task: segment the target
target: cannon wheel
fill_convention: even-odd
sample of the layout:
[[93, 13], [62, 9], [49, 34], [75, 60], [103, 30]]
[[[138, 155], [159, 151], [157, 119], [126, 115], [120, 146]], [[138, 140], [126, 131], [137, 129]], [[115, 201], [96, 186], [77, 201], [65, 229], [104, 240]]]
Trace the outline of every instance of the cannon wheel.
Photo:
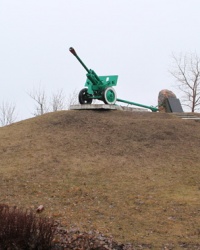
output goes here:
[[92, 98], [89, 98], [88, 95], [87, 88], [82, 89], [79, 93], [78, 100], [79, 98], [79, 103], [82, 104], [91, 104], [92, 102]]
[[116, 93], [114, 89], [115, 88], [109, 87], [105, 89], [103, 93], [103, 100], [105, 104], [115, 104], [117, 97]]

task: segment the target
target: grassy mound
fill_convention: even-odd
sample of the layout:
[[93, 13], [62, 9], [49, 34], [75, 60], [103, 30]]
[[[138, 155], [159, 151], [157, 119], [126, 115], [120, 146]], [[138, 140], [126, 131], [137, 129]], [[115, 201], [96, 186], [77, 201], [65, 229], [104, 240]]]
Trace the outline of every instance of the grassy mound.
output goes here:
[[38, 205], [43, 204], [45, 208], [44, 214], [60, 221], [68, 227], [76, 227], [84, 231], [97, 230], [105, 234], [111, 235], [120, 242], [130, 242], [138, 246], [155, 249], [165, 245], [176, 248], [189, 246], [191, 250], [199, 244], [200, 230], [199, 202], [200, 188], [200, 126], [199, 122], [182, 120], [170, 114], [153, 113], [149, 112], [95, 111], [64, 111], [51, 113], [0, 128], [0, 151], [1, 155], [0, 168], [0, 203], [35, 209]]

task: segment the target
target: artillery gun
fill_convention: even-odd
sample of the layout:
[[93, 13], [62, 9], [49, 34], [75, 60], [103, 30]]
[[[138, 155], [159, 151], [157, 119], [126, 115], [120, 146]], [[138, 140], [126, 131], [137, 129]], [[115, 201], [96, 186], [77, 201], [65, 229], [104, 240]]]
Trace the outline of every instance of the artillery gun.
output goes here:
[[90, 69], [89, 70], [77, 54], [74, 48], [70, 47], [69, 51], [74, 55], [84, 68], [87, 72], [86, 77], [87, 75], [87, 79], [85, 85], [86, 88], [82, 89], [79, 93], [79, 103], [82, 104], [91, 104], [93, 99], [97, 99], [102, 101], [106, 104], [115, 104], [117, 97], [116, 93], [113, 87], [117, 85], [118, 76], [117, 75], [99, 76], [96, 74], [94, 70]]
[[86, 88], [83, 88], [79, 93], [78, 99], [80, 104], [91, 104], [93, 99], [97, 99], [102, 101], [106, 104], [110, 104], [108, 105], [115, 104], [118, 100], [118, 102], [122, 102], [128, 104], [137, 106], [149, 109], [153, 112], [157, 112], [158, 108], [137, 103], [117, 98], [117, 95], [114, 88], [112, 87], [117, 85], [118, 75], [114, 75], [100, 76], [97, 75], [94, 70], [90, 69], [87, 68], [87, 67], [80, 58], [73, 47], [70, 47], [69, 50], [77, 59], [81, 64], [87, 72], [86, 77], [87, 75], [87, 79], [85, 85]]

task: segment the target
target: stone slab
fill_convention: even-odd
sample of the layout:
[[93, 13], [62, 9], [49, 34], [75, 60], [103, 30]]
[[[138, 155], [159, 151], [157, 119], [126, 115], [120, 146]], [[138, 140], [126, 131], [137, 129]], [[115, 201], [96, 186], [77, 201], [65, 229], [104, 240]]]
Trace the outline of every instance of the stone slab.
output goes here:
[[190, 113], [186, 113], [182, 112], [184, 113], [173, 113], [174, 116], [175, 114], [175, 116], [180, 118], [184, 120], [191, 120], [200, 121], [200, 117], [195, 115], [196, 114]]
[[87, 110], [98, 109], [113, 110], [121, 110], [120, 106], [115, 105], [101, 104], [84, 104], [82, 105], [78, 104], [76, 105], [72, 105], [70, 106], [70, 110]]
[[194, 117], [182, 117], [182, 119], [189, 120], [200, 120], [200, 118]]
[[182, 113], [183, 111], [180, 101], [178, 98], [170, 97], [169, 96], [166, 100], [166, 101], [165, 105], [166, 103], [167, 112], [177, 112]]
[[123, 106], [116, 105], [100, 104], [84, 104], [82, 105], [78, 104], [76, 105], [72, 105], [70, 106], [70, 110], [120, 110], [124, 111], [139, 112], [149, 112], [149, 110], [142, 108], [135, 108]]

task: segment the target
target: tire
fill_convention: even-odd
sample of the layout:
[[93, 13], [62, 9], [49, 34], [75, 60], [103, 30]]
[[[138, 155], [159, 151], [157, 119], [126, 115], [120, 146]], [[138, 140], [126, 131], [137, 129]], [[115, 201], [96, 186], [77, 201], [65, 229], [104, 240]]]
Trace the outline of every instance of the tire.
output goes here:
[[92, 98], [89, 98], [88, 91], [87, 93], [87, 88], [82, 89], [79, 93], [78, 100], [79, 98], [79, 103], [82, 104], [91, 104], [92, 102]]
[[108, 105], [115, 104], [116, 100], [117, 100], [117, 96], [115, 90], [113, 89], [115, 88], [109, 87], [105, 89], [103, 93], [103, 100], [105, 104], [110, 104]]

